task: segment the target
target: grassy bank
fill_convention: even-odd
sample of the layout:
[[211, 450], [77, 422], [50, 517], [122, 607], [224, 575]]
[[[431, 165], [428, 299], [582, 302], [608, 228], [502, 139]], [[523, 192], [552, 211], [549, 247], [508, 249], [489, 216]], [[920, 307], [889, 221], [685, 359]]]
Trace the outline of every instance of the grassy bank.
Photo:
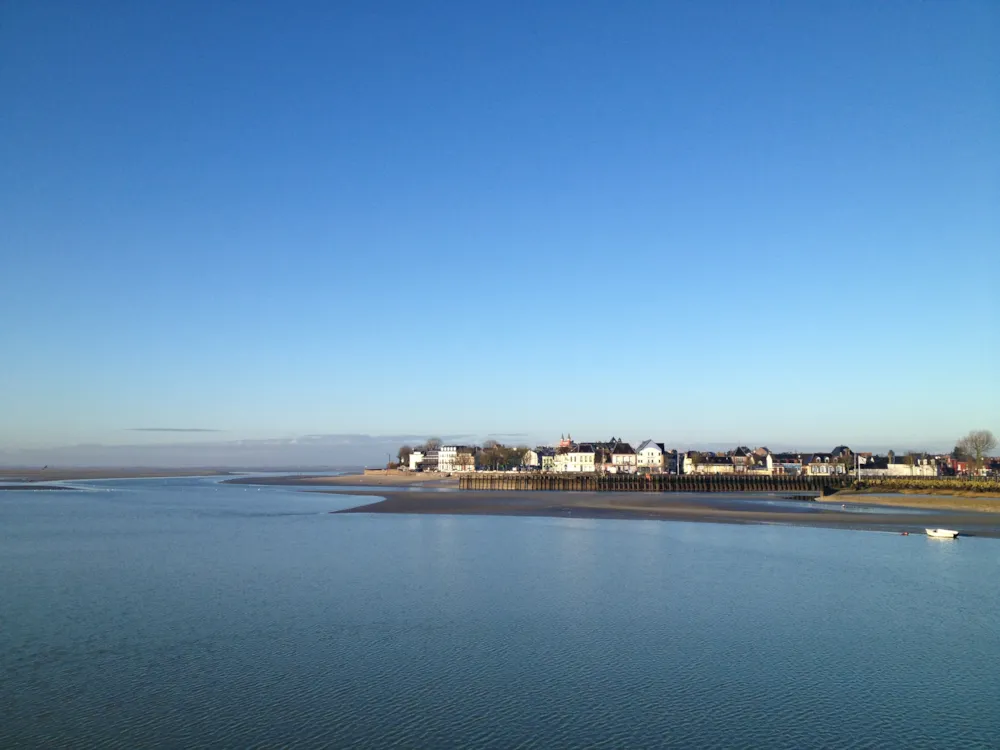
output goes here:
[[1000, 479], [992, 478], [904, 477], [866, 478], [856, 483], [847, 492], [933, 495], [974, 497], [1000, 497]]
[[870, 490], [844, 490], [832, 495], [816, 498], [819, 502], [838, 503], [858, 503], [870, 505], [898, 506], [920, 508], [931, 510], [949, 510], [973, 512], [1000, 513], [1000, 493], [979, 493], [973, 496], [955, 491], [901, 490], [885, 495], [886, 490]]

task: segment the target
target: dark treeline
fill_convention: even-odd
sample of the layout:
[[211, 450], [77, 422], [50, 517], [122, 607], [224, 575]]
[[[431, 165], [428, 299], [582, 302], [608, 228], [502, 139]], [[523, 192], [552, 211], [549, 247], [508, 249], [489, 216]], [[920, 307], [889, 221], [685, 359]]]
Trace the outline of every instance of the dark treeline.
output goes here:
[[[467, 470], [473, 468], [480, 470], [505, 471], [521, 467], [530, 448], [526, 445], [506, 446], [494, 440], [485, 440], [481, 446], [473, 445], [461, 446], [456, 457], [456, 468]], [[416, 451], [424, 454], [442, 449], [442, 441], [438, 438], [431, 438], [416, 446], [404, 445], [398, 450], [398, 466], [407, 466], [412, 453]]]

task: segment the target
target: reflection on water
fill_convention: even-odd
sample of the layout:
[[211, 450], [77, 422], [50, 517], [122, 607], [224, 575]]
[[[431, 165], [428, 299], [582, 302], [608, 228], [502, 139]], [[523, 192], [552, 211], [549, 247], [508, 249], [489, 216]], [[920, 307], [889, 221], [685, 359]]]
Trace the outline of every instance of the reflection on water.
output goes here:
[[0, 747], [110, 746], [485, 747], [993, 747], [1000, 745], [999, 543], [981, 538], [938, 543], [925, 537], [801, 528], [583, 519], [328, 514], [373, 499], [298, 492], [294, 488], [224, 485], [214, 478], [76, 483], [75, 492], [0, 492], [0, 566], [4, 581], [0, 634]]

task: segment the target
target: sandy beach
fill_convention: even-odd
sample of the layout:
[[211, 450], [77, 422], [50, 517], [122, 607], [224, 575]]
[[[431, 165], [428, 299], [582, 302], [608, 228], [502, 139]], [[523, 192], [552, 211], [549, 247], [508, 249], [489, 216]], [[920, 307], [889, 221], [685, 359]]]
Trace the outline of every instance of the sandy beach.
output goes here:
[[1000, 537], [1000, 516], [983, 513], [963, 513], [947, 510], [907, 513], [888, 511], [853, 512], [828, 503], [801, 502], [792, 506], [769, 503], [782, 498], [744, 495], [609, 493], [463, 491], [378, 490], [374, 487], [369, 490], [318, 490], [324, 493], [344, 495], [374, 494], [380, 496], [381, 501], [338, 513], [380, 513], [526, 516], [690, 521], [745, 524], [772, 523], [838, 528], [920, 533], [926, 528], [942, 527], [959, 529], [963, 535]]

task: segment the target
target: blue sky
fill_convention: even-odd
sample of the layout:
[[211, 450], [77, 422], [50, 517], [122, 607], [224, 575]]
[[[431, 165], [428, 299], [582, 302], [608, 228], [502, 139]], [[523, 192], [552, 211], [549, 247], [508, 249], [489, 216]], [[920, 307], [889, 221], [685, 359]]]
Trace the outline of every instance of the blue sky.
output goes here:
[[[719, 441], [826, 447], [836, 443], [944, 446], [971, 428], [1000, 428], [1000, 5], [994, 2], [552, 2], [521, 5], [497, 2], [248, 3], [6, 3], [0, 11], [0, 206], [0, 414], [0, 448], [275, 438], [314, 434], [388, 435], [522, 433], [534, 439], [619, 435], [685, 444]], [[134, 432], [160, 427], [214, 429], [221, 433]]]

